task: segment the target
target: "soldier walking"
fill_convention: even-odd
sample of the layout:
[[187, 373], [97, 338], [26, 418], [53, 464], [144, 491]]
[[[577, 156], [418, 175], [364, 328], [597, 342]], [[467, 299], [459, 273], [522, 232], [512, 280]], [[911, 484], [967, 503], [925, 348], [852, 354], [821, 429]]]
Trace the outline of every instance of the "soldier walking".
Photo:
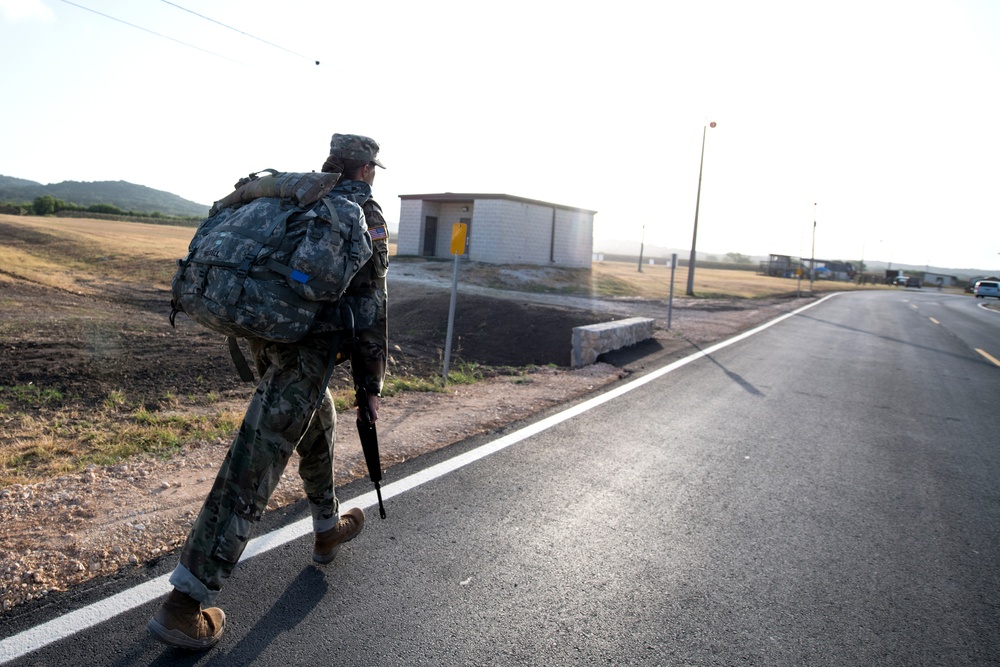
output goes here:
[[241, 557], [255, 524], [259, 521], [293, 451], [300, 453], [299, 472], [311, 511], [314, 533], [313, 561], [323, 565], [333, 560], [340, 547], [360, 534], [366, 517], [358, 507], [341, 514], [335, 492], [333, 460], [336, 414], [328, 388], [316, 414], [328, 362], [334, 353], [338, 361], [350, 359], [355, 389], [365, 389], [368, 405], [372, 421], [376, 420], [387, 361], [387, 304], [388, 234], [382, 211], [371, 195], [376, 167], [385, 168], [378, 159], [379, 145], [373, 139], [358, 135], [334, 134], [322, 172], [343, 174], [330, 194], [347, 196], [361, 206], [375, 252], [353, 279], [342, 299], [350, 303], [355, 322], [354, 344], [345, 347], [348, 337], [333, 305], [323, 311], [320, 322], [304, 340], [291, 344], [252, 339], [249, 343], [261, 380], [209, 494], [188, 537], [170, 581], [173, 588], [147, 625], [150, 635], [167, 644], [190, 649], [208, 649], [217, 643], [225, 630], [226, 614], [212, 605]]

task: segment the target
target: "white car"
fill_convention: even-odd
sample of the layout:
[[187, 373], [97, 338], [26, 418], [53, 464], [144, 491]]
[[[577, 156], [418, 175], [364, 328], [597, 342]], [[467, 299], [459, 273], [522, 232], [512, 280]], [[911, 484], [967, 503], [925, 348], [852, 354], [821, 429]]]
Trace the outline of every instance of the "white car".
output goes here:
[[976, 283], [974, 289], [974, 293], [977, 298], [994, 297], [1000, 299], [1000, 282], [994, 281], [981, 280]]

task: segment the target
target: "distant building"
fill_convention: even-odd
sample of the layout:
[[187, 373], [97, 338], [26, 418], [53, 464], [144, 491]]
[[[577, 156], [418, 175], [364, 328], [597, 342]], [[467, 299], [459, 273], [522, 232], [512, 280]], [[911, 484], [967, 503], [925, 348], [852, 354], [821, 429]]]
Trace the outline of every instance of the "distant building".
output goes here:
[[784, 255], [770, 254], [769, 260], [760, 262], [759, 274], [774, 277], [793, 277], [797, 275], [800, 267], [800, 263], [789, 256]]
[[930, 272], [924, 272], [923, 285], [932, 287], [939, 284], [945, 287], [950, 287], [957, 286], [961, 283], [957, 276], [941, 274]]
[[813, 279], [822, 279], [842, 281], [852, 280], [856, 274], [856, 269], [852, 263], [843, 261], [803, 258], [796, 259], [786, 255], [771, 254], [768, 260], [760, 262], [758, 273], [762, 275], [791, 278], [798, 276], [801, 269], [803, 277], [807, 278], [812, 274]]
[[596, 211], [502, 194], [441, 193], [400, 195], [401, 204], [397, 242], [397, 254], [404, 255], [447, 258], [452, 256], [450, 250], [452, 225], [461, 222], [469, 225], [465, 256], [470, 260], [496, 264], [550, 265], [574, 268], [591, 268], [593, 248], [593, 224]]

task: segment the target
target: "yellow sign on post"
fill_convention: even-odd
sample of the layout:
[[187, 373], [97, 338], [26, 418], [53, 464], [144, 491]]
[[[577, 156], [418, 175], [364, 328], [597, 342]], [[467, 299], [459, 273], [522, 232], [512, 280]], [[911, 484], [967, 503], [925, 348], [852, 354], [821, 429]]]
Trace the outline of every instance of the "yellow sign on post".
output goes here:
[[460, 255], [465, 253], [467, 230], [468, 225], [464, 223], [453, 223], [450, 250], [451, 254], [456, 255]]
[[465, 252], [468, 225], [464, 223], [453, 223], [450, 251], [454, 256], [454, 266], [452, 287], [444, 355], [443, 374], [442, 373], [443, 384], [447, 384], [456, 305], [459, 265], [461, 255]]

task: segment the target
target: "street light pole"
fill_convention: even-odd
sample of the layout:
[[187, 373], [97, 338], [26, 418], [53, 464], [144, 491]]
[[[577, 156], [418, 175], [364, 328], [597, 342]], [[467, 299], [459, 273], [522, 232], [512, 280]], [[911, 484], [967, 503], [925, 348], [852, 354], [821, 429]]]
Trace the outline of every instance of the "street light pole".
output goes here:
[[705, 143], [707, 127], [715, 127], [716, 123], [712, 122], [707, 126], [703, 126], [703, 139], [701, 153], [695, 215], [692, 241], [689, 260], [687, 284], [686, 294], [689, 296], [694, 296], [694, 278], [696, 259], [696, 247], [698, 220], [700, 204], [700, 194], [702, 181], [704, 154]]
[[812, 237], [812, 245], [810, 265], [810, 294], [812, 297], [813, 289], [813, 285], [815, 266], [815, 246], [816, 224], [816, 203], [814, 203], [814, 219]]

